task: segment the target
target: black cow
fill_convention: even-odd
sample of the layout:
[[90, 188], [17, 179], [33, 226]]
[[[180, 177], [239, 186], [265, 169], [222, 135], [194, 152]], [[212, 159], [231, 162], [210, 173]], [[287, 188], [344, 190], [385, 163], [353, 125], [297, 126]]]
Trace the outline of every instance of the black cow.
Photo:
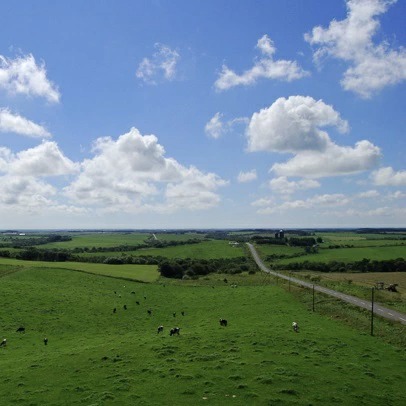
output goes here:
[[150, 315], [151, 317], [152, 313], [152, 310], [148, 309], [147, 311], [148, 315]]
[[176, 317], [176, 312], [173, 312], [173, 317]]
[[127, 310], [127, 305], [124, 305], [123, 308], [125, 310]]
[[23, 326], [19, 327], [16, 331], [17, 332], [24, 332], [25, 334], [25, 327], [21, 327]]
[[228, 322], [227, 321], [227, 320], [221, 318], [219, 321], [221, 327], [222, 326], [227, 327]]
[[140, 305], [140, 302], [138, 301], [135, 302], [137, 303], [135, 304]]
[[172, 328], [170, 331], [170, 336], [172, 336], [176, 334], [177, 335], [181, 334], [180, 333], [180, 328], [178, 327], [174, 327], [176, 328]]
[[115, 307], [113, 310], [113, 313], [116, 313], [117, 309]]
[[158, 335], [161, 331], [162, 333], [164, 328], [163, 326], [164, 325], [160, 325], [157, 330]]
[[185, 312], [183, 311], [181, 313], [183, 317], [185, 314]]

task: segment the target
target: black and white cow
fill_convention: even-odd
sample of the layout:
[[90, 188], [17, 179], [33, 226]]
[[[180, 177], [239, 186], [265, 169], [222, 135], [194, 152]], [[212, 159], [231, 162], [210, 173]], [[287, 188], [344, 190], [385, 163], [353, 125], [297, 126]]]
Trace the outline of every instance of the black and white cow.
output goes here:
[[157, 332], [158, 334], [162, 332], [163, 332], [164, 328], [164, 326], [162, 325], [160, 325], [157, 330]]
[[175, 327], [171, 329], [170, 332], [170, 336], [175, 335], [175, 334], [178, 335], [180, 334], [180, 329], [179, 327]]
[[228, 323], [226, 319], [222, 319], [222, 318], [219, 320], [220, 326], [228, 327], [227, 326]]
[[4, 338], [0, 344], [0, 347], [5, 347], [7, 344], [7, 340]]
[[298, 332], [299, 328], [298, 324], [297, 322], [293, 322], [292, 325], [293, 330], [296, 332]]

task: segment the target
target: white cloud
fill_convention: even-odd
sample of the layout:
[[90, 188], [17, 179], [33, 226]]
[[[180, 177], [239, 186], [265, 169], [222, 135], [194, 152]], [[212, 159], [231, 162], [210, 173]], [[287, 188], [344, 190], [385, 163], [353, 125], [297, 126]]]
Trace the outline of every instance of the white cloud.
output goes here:
[[334, 143], [327, 132], [320, 129], [324, 127], [337, 127], [339, 132], [347, 132], [349, 126], [331, 106], [327, 105], [321, 100], [317, 101], [310, 97], [298, 96], [292, 96], [287, 99], [283, 98], [277, 99], [269, 108], [263, 109], [258, 113], [254, 113], [247, 128], [248, 150], [253, 151], [288, 152], [293, 153], [294, 157], [284, 163], [275, 163], [271, 169], [279, 176], [294, 176], [315, 178], [355, 173], [371, 169], [377, 165], [381, 156], [380, 149], [368, 141], [364, 140], [357, 142], [355, 147], [340, 146]]
[[205, 126], [205, 131], [208, 136], [212, 138], [217, 139], [221, 137], [225, 132], [224, 124], [221, 120], [221, 119], [223, 115], [221, 113], [217, 112], [209, 121]]
[[223, 136], [237, 126], [242, 124], [242, 125], [246, 126], [249, 121], [248, 118], [243, 117], [239, 117], [231, 120], [221, 121], [224, 115], [218, 111], [209, 121], [205, 126], [205, 132], [208, 136], [212, 138], [217, 139]]
[[373, 38], [380, 26], [377, 17], [386, 12], [389, 6], [393, 4], [398, 0], [347, 0], [348, 13], [346, 19], [339, 21], [333, 20], [327, 29], [318, 26], [313, 28], [312, 32], [305, 35], [305, 40], [318, 48], [314, 53], [314, 59], [317, 64], [326, 56], [343, 60], [349, 63], [349, 67], [345, 72], [341, 83], [344, 89], [357, 93], [360, 97], [368, 98], [388, 85], [393, 85], [406, 80], [406, 53], [405, 48], [391, 49], [386, 42], [375, 44]]
[[221, 73], [215, 83], [215, 88], [220, 91], [222, 90], [226, 90], [232, 87], [242, 85], [246, 86], [255, 84], [258, 79], [262, 78], [283, 80], [289, 82], [307, 76], [309, 73], [305, 71], [298, 65], [296, 61], [282, 60], [273, 60], [273, 56], [276, 50], [272, 41], [266, 34], [257, 41], [257, 47], [263, 55], [263, 57], [257, 60], [252, 68], [239, 75], [230, 69], [225, 65], [223, 65]]
[[66, 195], [72, 199], [90, 205], [94, 205], [116, 211], [139, 211], [143, 210], [158, 211], [171, 211], [182, 208], [192, 210], [206, 208], [217, 205], [220, 199], [214, 191], [227, 183], [213, 173], [204, 173], [194, 167], [184, 167], [174, 159], [165, 157], [165, 150], [154, 135], [141, 135], [137, 129], [133, 128], [129, 132], [114, 140], [110, 137], [100, 138], [95, 142], [93, 150], [95, 156], [82, 162], [82, 171], [75, 181], [65, 188]]
[[261, 109], [259, 113], [254, 113], [251, 119], [247, 130], [248, 144], [249, 151], [297, 152], [305, 150], [324, 150], [330, 142], [328, 134], [320, 129], [322, 127], [332, 126], [337, 127], [340, 132], [344, 132], [348, 131], [348, 123], [340, 118], [340, 115], [330, 106], [326, 104], [321, 100], [317, 101], [308, 96], [291, 96], [287, 99], [282, 97], [276, 100], [269, 108]]
[[17, 114], [12, 113], [9, 109], [4, 108], [0, 108], [0, 132], [10, 133], [15, 133], [27, 136], [36, 138], [40, 137], [45, 138], [51, 137], [51, 135], [44, 127], [33, 122]]
[[384, 186], [406, 186], [406, 171], [394, 171], [392, 167], [385, 167], [378, 170], [374, 171], [371, 175], [372, 180], [375, 185]]
[[357, 173], [371, 169], [377, 166], [381, 157], [381, 153], [379, 148], [366, 140], [356, 142], [355, 147], [341, 147], [331, 142], [324, 151], [305, 151], [297, 153], [293, 158], [284, 163], [277, 163], [272, 166], [271, 170], [275, 172], [278, 176], [297, 176], [315, 178], [344, 175]]
[[60, 101], [60, 93], [54, 84], [48, 80], [44, 62], [38, 66], [33, 55], [29, 53], [29, 55], [18, 57], [14, 59], [10, 59], [0, 55], [0, 89], [2, 88], [11, 94], [23, 94], [28, 96], [45, 97], [49, 102], [56, 103]]
[[257, 179], [257, 173], [255, 169], [253, 169], [253, 170], [245, 172], [243, 172], [241, 171], [238, 176], [237, 179], [239, 183], [247, 183], [253, 181]]
[[378, 191], [374, 190], [370, 190], [368, 191], [359, 193], [357, 196], [357, 197], [361, 199], [365, 199], [376, 198], [380, 196], [380, 194]]
[[136, 72], [136, 77], [150, 84], [156, 84], [157, 81], [163, 77], [167, 80], [174, 80], [176, 73], [176, 67], [180, 57], [179, 53], [176, 51], [163, 44], [157, 43], [153, 46], [158, 50], [153, 54], [152, 58], [144, 58], [141, 63], [140, 63]]
[[285, 177], [279, 177], [270, 180], [269, 185], [272, 190], [279, 193], [284, 194], [291, 194], [299, 190], [306, 190], [320, 187], [320, 182], [310, 179], [304, 179], [297, 181], [290, 181]]
[[278, 212], [301, 209], [315, 209], [328, 208], [347, 205], [351, 200], [343, 194], [325, 194], [323, 195], [316, 195], [307, 199], [301, 200], [290, 200], [281, 203], [270, 199], [261, 199], [252, 203], [253, 206], [259, 206], [258, 214], [270, 214]]

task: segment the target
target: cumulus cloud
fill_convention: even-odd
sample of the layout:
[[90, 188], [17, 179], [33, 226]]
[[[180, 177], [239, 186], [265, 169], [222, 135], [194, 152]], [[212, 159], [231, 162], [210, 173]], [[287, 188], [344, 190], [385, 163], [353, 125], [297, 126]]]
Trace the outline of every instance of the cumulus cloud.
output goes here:
[[297, 152], [305, 150], [324, 150], [330, 142], [328, 134], [319, 128], [328, 126], [333, 127], [337, 127], [340, 132], [344, 132], [348, 131], [348, 123], [340, 118], [340, 115], [330, 106], [326, 104], [321, 100], [317, 101], [308, 96], [291, 96], [287, 99], [282, 97], [276, 100], [269, 108], [261, 109], [259, 113], [254, 113], [251, 119], [247, 130], [248, 144], [249, 151]]
[[345, 90], [353, 91], [361, 97], [368, 98], [388, 85], [393, 85], [406, 80], [406, 53], [405, 48], [393, 49], [386, 42], [374, 43], [373, 38], [379, 29], [380, 25], [377, 17], [385, 13], [390, 6], [398, 0], [347, 0], [347, 7], [348, 11], [346, 19], [340, 21], [332, 20], [328, 28], [318, 26], [313, 28], [312, 32], [305, 34], [305, 40], [315, 46], [314, 59], [317, 64], [325, 57], [331, 57], [348, 62], [349, 66], [345, 72], [341, 84]]
[[183, 208], [194, 210], [211, 207], [217, 205], [220, 199], [215, 190], [227, 183], [213, 173], [204, 173], [194, 167], [185, 167], [172, 158], [166, 157], [164, 147], [159, 144], [156, 135], [141, 135], [137, 129], [133, 128], [129, 132], [121, 136], [116, 140], [109, 137], [99, 138], [95, 143], [93, 149], [95, 156], [82, 162], [82, 172], [65, 190], [66, 195], [72, 199], [87, 204], [108, 207], [112, 210], [136, 211], [145, 210], [168, 211]]
[[297, 176], [315, 178], [353, 174], [372, 169], [377, 166], [381, 158], [380, 148], [365, 140], [356, 143], [355, 147], [345, 147], [339, 146], [331, 142], [324, 151], [305, 151], [297, 153], [293, 158], [284, 163], [277, 163], [272, 166], [271, 170], [280, 176]]
[[372, 180], [375, 185], [384, 186], [406, 186], [406, 171], [394, 171], [392, 167], [385, 167], [378, 170], [374, 171], [371, 175]]
[[0, 89], [2, 88], [11, 94], [21, 94], [29, 96], [43, 97], [52, 103], [58, 103], [60, 99], [60, 94], [56, 86], [47, 78], [47, 74], [44, 63], [38, 64], [32, 54], [21, 56], [14, 59], [10, 59], [0, 55]]
[[368, 141], [364, 140], [357, 142], [355, 147], [340, 146], [333, 142], [328, 133], [320, 128], [327, 127], [336, 127], [339, 132], [344, 132], [348, 131], [349, 126], [332, 107], [326, 104], [321, 100], [317, 101], [310, 97], [298, 96], [292, 96], [287, 99], [283, 98], [277, 99], [270, 107], [253, 114], [246, 132], [249, 151], [263, 151], [287, 153], [293, 153], [294, 157], [284, 163], [277, 163], [272, 166], [271, 170], [279, 176], [293, 176], [315, 178], [348, 174], [364, 171], [375, 167], [379, 162], [381, 155], [380, 149]]
[[180, 57], [178, 52], [161, 43], [156, 43], [154, 46], [156, 51], [151, 58], [144, 58], [139, 65], [136, 74], [137, 78], [149, 84], [156, 84], [158, 80], [163, 78], [167, 80], [174, 80], [176, 73], [176, 67]]
[[14, 133], [36, 138], [47, 138], [52, 136], [44, 127], [33, 122], [17, 114], [13, 113], [7, 108], [0, 108], [0, 132], [9, 133]]
[[310, 179], [304, 179], [296, 181], [289, 181], [286, 177], [282, 176], [283, 177], [274, 178], [270, 180], [269, 185], [272, 190], [281, 194], [292, 194], [299, 190], [306, 190], [320, 187], [320, 182]]
[[262, 54], [262, 57], [255, 61], [254, 66], [240, 75], [236, 73], [225, 65], [223, 65], [221, 73], [215, 83], [215, 88], [220, 91], [241, 85], [245, 86], [254, 84], [261, 78], [282, 80], [289, 82], [307, 76], [309, 73], [305, 71], [298, 65], [296, 61], [284, 60], [274, 60], [273, 56], [276, 51], [273, 41], [266, 35], [265, 35], [259, 39], [256, 46]]
[[11, 176], [32, 177], [37, 177], [56, 176], [72, 174], [78, 171], [79, 166], [64, 155], [55, 142], [46, 141], [37, 146], [21, 151], [15, 154], [7, 148], [3, 147], [0, 148], [0, 171]]
[[253, 169], [253, 170], [245, 172], [243, 172], [241, 171], [238, 176], [237, 179], [239, 183], [247, 183], [253, 181], [257, 179], [257, 173], [255, 169]]

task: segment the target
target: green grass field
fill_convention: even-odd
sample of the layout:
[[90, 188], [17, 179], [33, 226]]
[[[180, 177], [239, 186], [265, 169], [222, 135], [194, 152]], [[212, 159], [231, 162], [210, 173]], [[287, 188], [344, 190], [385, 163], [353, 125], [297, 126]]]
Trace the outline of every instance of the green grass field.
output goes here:
[[[145, 284], [49, 268], [25, 269], [3, 276], [0, 280], [0, 337], [7, 337], [7, 346], [0, 349], [0, 397], [2, 405], [164, 405], [188, 405], [193, 404], [238, 405], [300, 404], [325, 405], [335, 404], [404, 405], [405, 356], [401, 348], [387, 344], [377, 337], [371, 337], [365, 329], [357, 330], [328, 317], [310, 311], [307, 305], [299, 301], [279, 286], [263, 283], [262, 274], [229, 276], [230, 282], [226, 285], [220, 275], [211, 275], [201, 281], [175, 281], [161, 280], [157, 283]], [[173, 325], [181, 328], [180, 336], [169, 337], [168, 331]], [[300, 333], [294, 333], [290, 325], [295, 319], [300, 325]], [[218, 321], [221, 316], [230, 322], [227, 328], [220, 327]], [[157, 335], [156, 329], [162, 323], [165, 327], [164, 334]], [[25, 334], [15, 332], [20, 325], [26, 328]], [[229, 283], [241, 281], [237, 288], [232, 288]], [[42, 343], [45, 336], [49, 339], [47, 347]], [[381, 327], [378, 319], [376, 329]]]
[[111, 256], [111, 257], [124, 255], [143, 256], [160, 256], [172, 259], [177, 258], [214, 259], [223, 258], [234, 258], [244, 256], [244, 245], [242, 244], [236, 247], [231, 246], [228, 241], [220, 240], [212, 240], [208, 241], [203, 241], [196, 244], [192, 244], [173, 246], [162, 248], [152, 248], [140, 249], [135, 251], [117, 252], [89, 253], [80, 254], [80, 256], [86, 257], [97, 256]]
[[369, 247], [351, 248], [329, 249], [320, 249], [317, 254], [311, 254], [295, 258], [282, 259], [277, 262], [283, 264], [294, 262], [301, 262], [305, 261], [322, 262], [336, 261], [349, 262], [359, 261], [365, 258], [372, 260], [385, 260], [401, 258], [406, 258], [406, 246], [384, 246], [380, 247]]
[[28, 261], [0, 258], [0, 269], [9, 269], [22, 268], [27, 269], [50, 268], [58, 268], [67, 270], [84, 272], [93, 274], [133, 280], [143, 282], [152, 282], [158, 280], [159, 274], [156, 265], [133, 265], [129, 264], [117, 265], [112, 265], [91, 263], [69, 262], [62, 262], [55, 264], [54, 262], [36, 261]]

